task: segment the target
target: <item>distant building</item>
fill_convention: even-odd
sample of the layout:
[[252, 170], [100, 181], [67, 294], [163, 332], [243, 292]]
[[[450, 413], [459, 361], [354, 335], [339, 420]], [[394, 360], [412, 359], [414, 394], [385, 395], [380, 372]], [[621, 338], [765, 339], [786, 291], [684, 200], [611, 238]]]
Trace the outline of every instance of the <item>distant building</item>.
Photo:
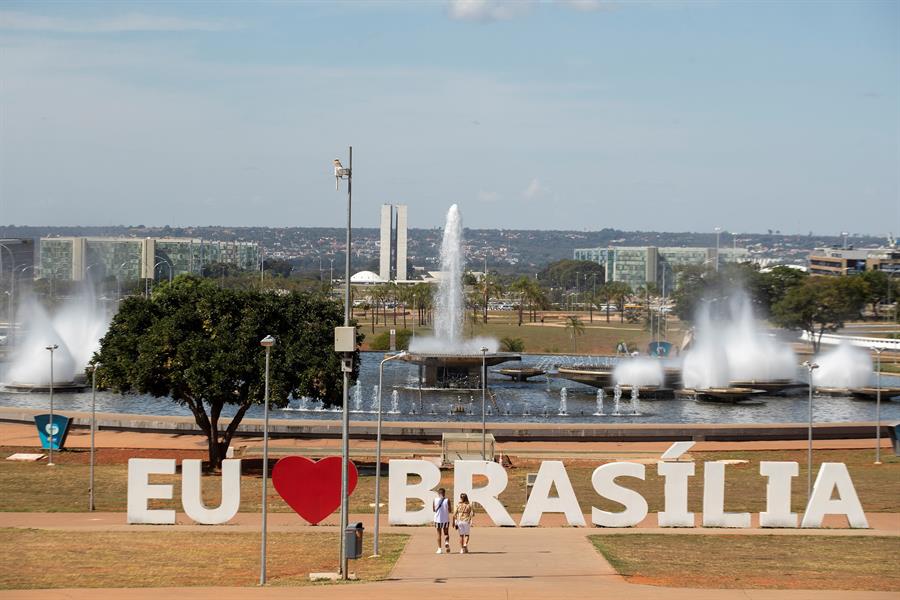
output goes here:
[[402, 204], [397, 205], [383, 204], [381, 208], [380, 231], [380, 248], [379, 275], [382, 281], [402, 281], [407, 280], [407, 249], [408, 245], [407, 230], [407, 206]]
[[809, 274], [820, 275], [843, 275], [861, 273], [867, 271], [884, 271], [891, 274], [900, 273], [900, 249], [889, 247], [862, 249], [857, 249], [852, 248], [818, 248], [809, 254], [808, 261]]
[[[684, 266], [716, 265], [716, 249], [699, 247], [636, 247], [618, 246], [619, 247], [583, 248], [574, 250], [574, 258], [598, 263], [604, 267], [605, 282], [617, 281], [626, 283], [634, 290], [653, 282], [664, 295], [670, 293], [676, 282], [677, 271]], [[720, 248], [719, 259], [722, 263], [748, 261], [750, 257], [749, 252], [743, 248]]]
[[125, 280], [170, 278], [185, 273], [201, 274], [204, 267], [216, 263], [223, 263], [250, 270], [259, 269], [260, 251], [256, 242], [240, 242], [210, 241], [197, 238], [117, 238], [95, 237], [55, 237], [40, 239], [40, 278], [79, 281], [88, 278], [99, 280], [108, 277], [119, 277]]
[[17, 279], [27, 273], [27, 277], [32, 277], [31, 273], [28, 273], [29, 269], [33, 271], [35, 266], [35, 240], [30, 238], [0, 238], [0, 280], [9, 281], [10, 274], [14, 273]]

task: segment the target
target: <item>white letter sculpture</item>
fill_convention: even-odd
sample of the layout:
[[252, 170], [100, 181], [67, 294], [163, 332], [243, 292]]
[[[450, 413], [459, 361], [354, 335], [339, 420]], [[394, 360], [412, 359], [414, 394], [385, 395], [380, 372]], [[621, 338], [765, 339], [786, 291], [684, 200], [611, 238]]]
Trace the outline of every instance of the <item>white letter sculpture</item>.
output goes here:
[[[473, 460], [463, 460], [454, 462], [454, 492], [453, 499], [458, 502], [461, 493], [466, 493], [471, 503], [478, 503], [483, 507], [486, 514], [491, 518], [495, 525], [504, 526], [515, 526], [515, 522], [497, 497], [507, 487], [508, 479], [506, 471], [502, 465], [491, 461]], [[486, 477], [487, 482], [483, 487], [473, 488], [473, 475], [482, 475]]]
[[[817, 528], [822, 526], [823, 519], [826, 514], [845, 514], [851, 528], [868, 528], [868, 524], [845, 463], [822, 463], [813, 488], [810, 499], [801, 523], [801, 528]], [[834, 488], [837, 488], [839, 499], [831, 500]]]
[[703, 522], [703, 527], [750, 528], [750, 513], [724, 513], [725, 463], [718, 461], [704, 463]]
[[[560, 512], [565, 514], [569, 525], [574, 526], [585, 526], [585, 521], [563, 463], [559, 461], [544, 461], [541, 465], [520, 522], [520, 526], [538, 526], [542, 515], [546, 512]], [[549, 494], [554, 483], [558, 494], [558, 498], [551, 498]]]
[[182, 463], [182, 504], [186, 515], [196, 522], [209, 525], [224, 524], [233, 518], [239, 510], [240, 500], [240, 481], [241, 459], [231, 459], [223, 460], [222, 465], [221, 485], [222, 489], [220, 506], [214, 509], [207, 508], [203, 503], [201, 491], [201, 467], [202, 461], [198, 459], [184, 459]]
[[[433, 517], [432, 501], [434, 496], [433, 489], [439, 485], [441, 477], [440, 469], [431, 462], [423, 460], [390, 460], [389, 465], [389, 524], [394, 525], [420, 525], [430, 523]], [[421, 500], [425, 504], [421, 509], [409, 511], [405, 508], [409, 497]], [[421, 481], [416, 484], [408, 484], [408, 475], [417, 475], [421, 477]]]
[[592, 475], [592, 484], [594, 489], [599, 495], [621, 504], [626, 508], [623, 512], [608, 512], [592, 507], [592, 524], [603, 527], [632, 527], [637, 525], [648, 515], [648, 505], [644, 497], [636, 491], [623, 487], [615, 483], [616, 477], [634, 477], [641, 480], [645, 480], [645, 468], [643, 464], [627, 462], [615, 462], [602, 465], [596, 468]]
[[791, 496], [792, 478], [798, 476], [799, 472], [798, 462], [776, 462], [762, 461], [760, 465], [760, 474], [768, 478], [766, 496], [766, 511], [759, 514], [759, 526], [763, 528], [773, 527], [780, 528], [797, 528], [798, 515], [791, 511]]
[[150, 510], [147, 505], [149, 499], [173, 499], [173, 486], [169, 484], [149, 484], [149, 474], [159, 474], [174, 475], [176, 470], [176, 459], [153, 459], [131, 458], [128, 463], [127, 512], [127, 522], [131, 524], [175, 524], [175, 510], [167, 509], [160, 509]]
[[694, 514], [688, 511], [688, 477], [693, 476], [695, 472], [694, 462], [657, 462], [658, 474], [665, 478], [664, 491], [664, 511], [658, 514], [658, 527], [694, 527]]

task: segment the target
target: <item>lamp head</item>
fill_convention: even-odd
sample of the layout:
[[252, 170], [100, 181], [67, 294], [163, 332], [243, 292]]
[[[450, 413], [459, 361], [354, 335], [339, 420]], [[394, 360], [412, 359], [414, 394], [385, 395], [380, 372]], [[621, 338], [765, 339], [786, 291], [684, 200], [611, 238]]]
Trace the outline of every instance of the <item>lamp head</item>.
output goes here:
[[59, 348], [57, 344], [51, 344], [53, 345], [49, 345], [44, 348], [52, 352], [53, 351]]
[[486, 347], [481, 347], [480, 350], [483, 353], [487, 353], [489, 349]]
[[260, 346], [267, 348], [272, 347], [275, 343], [275, 338], [270, 335], [265, 336], [260, 342]]

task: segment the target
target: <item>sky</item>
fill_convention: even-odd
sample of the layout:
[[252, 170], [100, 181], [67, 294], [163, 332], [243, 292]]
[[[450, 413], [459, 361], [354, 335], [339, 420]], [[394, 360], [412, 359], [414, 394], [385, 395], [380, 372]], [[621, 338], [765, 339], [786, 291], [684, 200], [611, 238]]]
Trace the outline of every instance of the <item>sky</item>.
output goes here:
[[900, 234], [900, 2], [684, 2], [542, 1], [320, 2], [0, 2], [0, 225], [118, 225], [344, 226], [347, 188], [336, 191], [331, 160], [348, 161], [348, 146], [353, 145], [353, 225], [376, 227], [381, 203], [407, 203], [410, 227], [438, 227], [451, 203], [459, 203], [467, 227], [516, 229], [631, 230], [764, 232]]

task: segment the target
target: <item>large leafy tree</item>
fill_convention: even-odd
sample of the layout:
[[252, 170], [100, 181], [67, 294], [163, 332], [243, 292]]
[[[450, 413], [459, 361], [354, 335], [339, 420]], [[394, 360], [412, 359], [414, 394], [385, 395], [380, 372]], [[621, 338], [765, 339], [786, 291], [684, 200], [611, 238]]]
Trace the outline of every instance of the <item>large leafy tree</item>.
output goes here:
[[[219, 468], [238, 425], [250, 407], [264, 400], [264, 352], [258, 342], [268, 334], [278, 340], [270, 355], [270, 405], [285, 406], [290, 396], [309, 396], [337, 405], [343, 389], [339, 355], [333, 351], [333, 329], [343, 323], [343, 305], [317, 294], [290, 293], [286, 294], [220, 289], [212, 281], [187, 276], [157, 287], [150, 298], [130, 297], [123, 301], [96, 355], [98, 384], [122, 392], [134, 392], [167, 398], [189, 408], [198, 426], [207, 437], [210, 468]], [[235, 411], [227, 424], [220, 421], [226, 406]]]
[[826, 332], [836, 331], [844, 326], [845, 321], [858, 316], [866, 300], [866, 286], [859, 277], [810, 276], [800, 285], [790, 288], [781, 300], [772, 306], [773, 319], [778, 325], [790, 329], [801, 330], [808, 334], [814, 353], [819, 350], [822, 335]]

